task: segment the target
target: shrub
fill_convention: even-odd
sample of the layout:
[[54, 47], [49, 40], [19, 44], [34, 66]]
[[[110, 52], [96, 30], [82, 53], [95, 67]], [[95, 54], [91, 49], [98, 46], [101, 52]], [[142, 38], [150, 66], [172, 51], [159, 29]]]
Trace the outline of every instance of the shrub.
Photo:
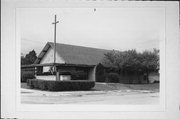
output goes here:
[[28, 79], [27, 84], [29, 86], [32, 88], [44, 90], [55, 91], [60, 91], [75, 90], [88, 90], [94, 87], [95, 86], [95, 82], [93, 81], [83, 80], [79, 80], [63, 81], [56, 81], [46, 80], [32, 79]]
[[160, 82], [156, 80], [152, 83], [158, 83]]
[[101, 75], [96, 75], [96, 82], [106, 82], [106, 78], [105, 74]]
[[105, 69], [103, 65], [102, 64], [98, 64], [96, 68], [96, 82], [105, 82], [106, 77], [105, 74]]
[[119, 74], [115, 73], [111, 73], [107, 74], [106, 78], [106, 82], [108, 83], [112, 82], [110, 83], [119, 83]]
[[33, 71], [21, 71], [21, 82], [27, 82], [27, 79], [31, 79], [35, 78], [34, 73]]

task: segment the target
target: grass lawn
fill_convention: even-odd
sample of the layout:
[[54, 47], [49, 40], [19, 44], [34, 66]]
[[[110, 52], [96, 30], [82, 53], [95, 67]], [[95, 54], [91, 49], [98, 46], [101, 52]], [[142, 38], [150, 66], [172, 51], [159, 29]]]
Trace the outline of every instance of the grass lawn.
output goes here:
[[127, 84], [113, 83], [96, 83], [95, 87], [92, 89], [99, 90], [148, 90], [155, 91], [159, 91], [159, 83], [147, 84]]
[[127, 84], [125, 85], [131, 89], [138, 90], [155, 90], [159, 91], [159, 83], [155, 83], [151, 84], [133, 84], [135, 85], [131, 84]]

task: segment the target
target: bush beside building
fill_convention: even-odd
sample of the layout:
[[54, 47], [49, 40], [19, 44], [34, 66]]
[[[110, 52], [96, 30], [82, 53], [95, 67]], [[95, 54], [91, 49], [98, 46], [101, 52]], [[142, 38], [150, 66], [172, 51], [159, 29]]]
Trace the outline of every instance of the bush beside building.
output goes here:
[[31, 87], [30, 88], [45, 90], [54, 91], [70, 91], [74, 90], [72, 91], [77, 90], [89, 90], [95, 86], [95, 82], [93, 81], [88, 81], [78, 80], [62, 81], [56, 81], [48, 80], [32, 79], [28, 79], [27, 81], [27, 85]]

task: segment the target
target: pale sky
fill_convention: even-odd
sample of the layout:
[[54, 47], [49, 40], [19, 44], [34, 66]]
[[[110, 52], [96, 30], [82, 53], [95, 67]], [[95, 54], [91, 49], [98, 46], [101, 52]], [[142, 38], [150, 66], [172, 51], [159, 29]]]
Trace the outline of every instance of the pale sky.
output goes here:
[[154, 48], [159, 48], [159, 41], [163, 34], [165, 28], [164, 24], [165, 22], [164, 17], [164, 13], [163, 9], [157, 8], [96, 8], [96, 12], [93, 8], [21, 8], [18, 12], [18, 20], [20, 25], [21, 43], [21, 52], [24, 54], [28, 53], [30, 50], [34, 49], [38, 54], [47, 42], [54, 42], [54, 25], [51, 24], [54, 20], [54, 16], [56, 13], [58, 22], [57, 27], [57, 43], [61, 43], [75, 45], [90, 47], [113, 50], [111, 49], [120, 50], [136, 49], [137, 51], [150, 50]]

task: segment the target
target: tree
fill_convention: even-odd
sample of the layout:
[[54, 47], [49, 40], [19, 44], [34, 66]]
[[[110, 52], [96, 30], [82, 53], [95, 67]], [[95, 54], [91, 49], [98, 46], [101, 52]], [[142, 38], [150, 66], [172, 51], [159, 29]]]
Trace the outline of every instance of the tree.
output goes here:
[[121, 69], [132, 70], [130, 71], [136, 70], [138, 65], [139, 65], [140, 61], [138, 60], [138, 56], [139, 54], [135, 51], [137, 50], [132, 49], [134, 50], [130, 50], [122, 52], [117, 51], [115, 52], [114, 50], [105, 54], [105, 57], [103, 61], [102, 62], [103, 65], [111, 67], [115, 67], [120, 69], [123, 70]]
[[118, 64], [117, 61], [119, 61], [118, 58], [119, 51], [118, 51], [113, 50], [109, 52], [103, 55], [105, 55], [105, 56], [101, 63], [105, 66], [108, 67], [113, 67], [118, 68]]
[[127, 70], [128, 71], [132, 72], [136, 71], [140, 62], [139, 63], [138, 56], [139, 54], [135, 51], [137, 50], [131, 49], [133, 50], [124, 51], [123, 56], [123, 60], [122, 61], [124, 62], [121, 62], [122, 68]]
[[33, 64], [37, 57], [36, 54], [37, 53], [33, 50], [31, 51], [27, 54], [26, 54], [25, 58], [24, 56], [21, 56], [21, 65], [24, 65]]
[[141, 53], [137, 53], [136, 50], [132, 49], [134, 50], [123, 51], [125, 52], [114, 51], [114, 50], [105, 54], [104, 60], [102, 62], [103, 65], [106, 65], [110, 67], [114, 67], [118, 68], [119, 71], [121, 71], [121, 73], [125, 71], [126, 72], [132, 72], [136, 73], [140, 71], [146, 73], [148, 78], [148, 76], [149, 72], [158, 71], [159, 67], [159, 50], [155, 49], [151, 52], [152, 51], [145, 51]]
[[[147, 51], [145, 51], [141, 54], [140, 59], [141, 64], [140, 66], [143, 71], [143, 72], [147, 73], [146, 74], [148, 78], [150, 72], [157, 72], [159, 69], [159, 50], [154, 49], [153, 52]], [[149, 81], [147, 78], [146, 80], [149, 82]]]
[[148, 69], [148, 72], [157, 71], [159, 68], [159, 51], [155, 49], [154, 50], [153, 52], [148, 51], [144, 51], [141, 55], [139, 61], [140, 59], [141, 64], [141, 68], [147, 71]]
[[21, 65], [23, 65], [27, 64], [27, 61], [25, 57], [23, 56], [21, 56]]

